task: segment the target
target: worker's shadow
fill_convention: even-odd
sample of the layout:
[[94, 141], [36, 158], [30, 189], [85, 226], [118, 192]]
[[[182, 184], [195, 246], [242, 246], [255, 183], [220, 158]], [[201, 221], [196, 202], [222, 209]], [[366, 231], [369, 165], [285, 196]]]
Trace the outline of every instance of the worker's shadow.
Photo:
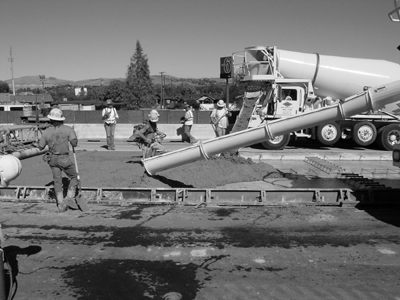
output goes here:
[[6, 299], [13, 299], [17, 290], [17, 276], [19, 273], [19, 269], [17, 257], [19, 255], [24, 255], [28, 256], [33, 255], [38, 253], [43, 249], [39, 246], [30, 246], [23, 248], [18, 247], [20, 246], [16, 246], [10, 245], [12, 246], [7, 246], [3, 248], [6, 265], [6, 268], [4, 269], [4, 273], [6, 292], [7, 296]]
[[188, 136], [184, 133], [183, 127], [179, 127], [178, 129], [177, 127], [176, 134], [176, 135], [181, 137], [181, 139], [183, 142], [188, 141], [189, 141], [189, 140]]

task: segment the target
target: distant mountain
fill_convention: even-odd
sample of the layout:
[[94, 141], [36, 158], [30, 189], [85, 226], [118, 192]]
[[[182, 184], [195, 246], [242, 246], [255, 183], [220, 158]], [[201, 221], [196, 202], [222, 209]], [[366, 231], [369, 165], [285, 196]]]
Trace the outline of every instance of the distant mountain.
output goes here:
[[[84, 86], [98, 86], [102, 85], [106, 86], [110, 84], [111, 81], [116, 80], [120, 80], [124, 82], [125, 78], [102, 78], [82, 80], [76, 81], [60, 79], [53, 77], [46, 77], [44, 84], [45, 87], [61, 85]], [[225, 82], [225, 79], [213, 78], [203, 78], [199, 79], [189, 78], [179, 78], [172, 76], [165, 75], [164, 78], [164, 83], [169, 84], [178, 85], [184, 82], [191, 85], [205, 85], [211, 83], [221, 84]], [[15, 89], [22, 88], [38, 88], [42, 87], [42, 83], [40, 80], [39, 76], [22, 76], [24, 77], [14, 78]], [[161, 75], [153, 75], [151, 77], [153, 84], [161, 84]], [[12, 79], [7, 79], [9, 80], [5, 80], [9, 85], [12, 89]]]

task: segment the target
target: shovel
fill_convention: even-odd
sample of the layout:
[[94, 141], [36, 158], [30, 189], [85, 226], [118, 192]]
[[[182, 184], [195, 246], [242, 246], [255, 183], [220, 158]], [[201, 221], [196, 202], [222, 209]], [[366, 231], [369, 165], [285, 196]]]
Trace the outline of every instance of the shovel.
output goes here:
[[75, 150], [75, 147], [72, 146], [73, 153], [75, 166], [76, 167], [78, 186], [78, 193], [75, 198], [76, 202], [77, 203], [68, 203], [69, 206], [74, 209], [80, 209], [81, 211], [85, 211], [89, 210], [89, 208], [86, 201], [81, 193], [81, 184], [79, 172], [78, 167]]

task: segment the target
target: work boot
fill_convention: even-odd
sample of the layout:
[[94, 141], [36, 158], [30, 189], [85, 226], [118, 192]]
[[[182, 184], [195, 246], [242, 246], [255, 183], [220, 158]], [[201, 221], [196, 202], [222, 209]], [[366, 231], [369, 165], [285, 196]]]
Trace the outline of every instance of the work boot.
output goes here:
[[64, 200], [65, 204], [69, 207], [73, 209], [79, 209], [78, 205], [77, 205], [75, 197], [76, 191], [75, 187], [68, 189], [67, 196]]
[[66, 203], [64, 201], [63, 192], [60, 192], [56, 194], [57, 205], [59, 212], [63, 212], [67, 211], [68, 207]]

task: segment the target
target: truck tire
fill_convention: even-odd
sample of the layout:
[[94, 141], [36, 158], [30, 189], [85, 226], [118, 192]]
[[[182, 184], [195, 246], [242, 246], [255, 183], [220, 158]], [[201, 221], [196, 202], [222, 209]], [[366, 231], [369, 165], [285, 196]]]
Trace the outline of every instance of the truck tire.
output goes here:
[[264, 148], [268, 150], [280, 150], [287, 146], [290, 140], [290, 134], [286, 134], [284, 135], [277, 136], [272, 140], [267, 140], [261, 143]]
[[393, 145], [396, 144], [400, 144], [400, 125], [396, 124], [389, 124], [379, 129], [378, 134], [376, 141], [379, 147], [385, 150], [392, 151], [393, 149]]
[[376, 140], [377, 136], [377, 131], [375, 125], [374, 126], [371, 122], [365, 121], [363, 121], [356, 124], [353, 129], [352, 136], [353, 141], [357, 144], [361, 146], [366, 146], [370, 145]]
[[317, 127], [317, 138], [320, 143], [324, 145], [334, 145], [340, 139], [341, 133], [340, 126], [335, 122], [331, 122], [333, 123], [328, 123]]

